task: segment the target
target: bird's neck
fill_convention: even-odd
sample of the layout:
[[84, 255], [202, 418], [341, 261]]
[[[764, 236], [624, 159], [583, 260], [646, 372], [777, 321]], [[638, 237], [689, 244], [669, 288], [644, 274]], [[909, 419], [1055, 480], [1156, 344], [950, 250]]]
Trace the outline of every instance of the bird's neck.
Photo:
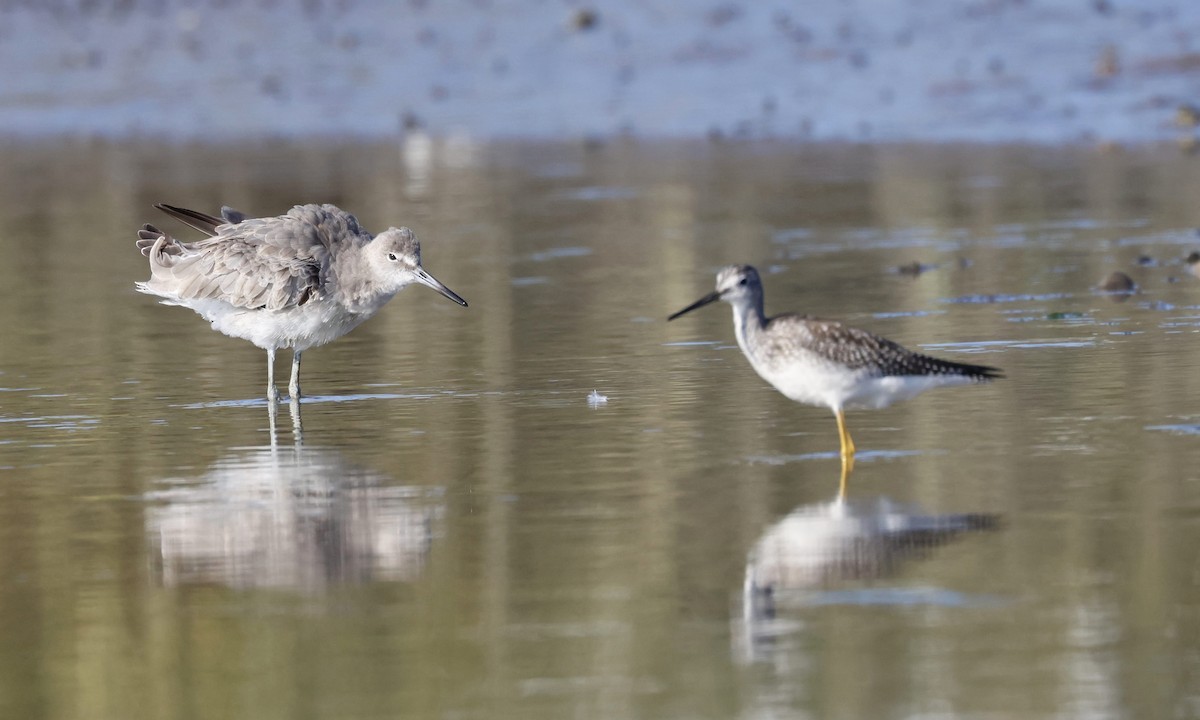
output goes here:
[[343, 262], [335, 264], [331, 273], [336, 291], [336, 299], [345, 309], [357, 314], [372, 314], [385, 304], [398, 292], [400, 288], [381, 287], [371, 281], [374, 276], [362, 258], [353, 258], [356, 262], [352, 264], [349, 259]]
[[763, 308], [763, 302], [761, 298], [750, 298], [733, 305], [733, 312], [736, 336], [740, 347], [744, 352], [749, 353], [749, 348], [755, 335], [762, 330], [766, 323], [766, 319]]

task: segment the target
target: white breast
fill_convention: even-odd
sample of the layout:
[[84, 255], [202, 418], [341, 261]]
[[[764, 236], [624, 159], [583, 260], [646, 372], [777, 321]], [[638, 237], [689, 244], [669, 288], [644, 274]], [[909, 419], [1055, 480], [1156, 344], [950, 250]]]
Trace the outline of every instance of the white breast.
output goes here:
[[239, 308], [218, 300], [173, 301], [166, 303], [183, 305], [190, 308], [209, 321], [214, 329], [229, 336], [244, 339], [263, 349], [288, 348], [300, 351], [328, 343], [346, 334], [370, 316], [370, 314], [352, 313], [333, 301], [314, 301], [301, 306], [275, 311]]

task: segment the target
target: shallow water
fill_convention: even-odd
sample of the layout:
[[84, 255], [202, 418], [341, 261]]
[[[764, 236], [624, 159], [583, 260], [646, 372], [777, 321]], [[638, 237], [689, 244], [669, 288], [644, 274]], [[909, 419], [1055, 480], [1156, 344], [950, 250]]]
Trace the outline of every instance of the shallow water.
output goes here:
[[[1169, 148], [1119, 151], [1027, 148], [653, 144], [483, 146], [413, 140], [406, 145], [136, 146], [104, 143], [5, 148], [0, 243], [8, 268], [0, 325], [0, 714], [9, 717], [514, 717], [1190, 717], [1200, 713], [1200, 372], [1200, 284], [1181, 259], [1200, 245], [1200, 163]], [[472, 304], [465, 310], [422, 288], [409, 289], [347, 338], [305, 354], [304, 403], [269, 423], [262, 351], [212, 332], [199, 317], [132, 291], [147, 271], [132, 242], [142, 221], [178, 229], [149, 206], [159, 200], [212, 211], [224, 203], [265, 215], [308, 200], [339, 203], [372, 229], [407, 224], [422, 238], [425, 267]], [[667, 324], [664, 317], [710, 290], [715, 270], [727, 262], [753, 262], [764, 272], [768, 308], [837, 317], [935, 355], [1004, 368], [1000, 383], [934, 392], [888, 410], [848, 416], [860, 453], [844, 504], [838, 502], [837, 433], [829, 411], [789, 403], [756, 377], [736, 348], [727, 307], [708, 308]], [[1131, 274], [1141, 291], [1127, 298], [1093, 290], [1113, 269]]]

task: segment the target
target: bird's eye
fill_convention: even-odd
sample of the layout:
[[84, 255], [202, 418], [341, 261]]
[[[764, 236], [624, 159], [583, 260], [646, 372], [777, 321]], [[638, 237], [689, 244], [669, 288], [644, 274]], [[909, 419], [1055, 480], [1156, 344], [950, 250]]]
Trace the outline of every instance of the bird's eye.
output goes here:
[[388, 257], [389, 261], [397, 261], [398, 257], [395, 253], [388, 253]]
[[747, 277], [742, 277], [739, 281], [739, 285], [743, 286], [747, 285], [748, 281]]

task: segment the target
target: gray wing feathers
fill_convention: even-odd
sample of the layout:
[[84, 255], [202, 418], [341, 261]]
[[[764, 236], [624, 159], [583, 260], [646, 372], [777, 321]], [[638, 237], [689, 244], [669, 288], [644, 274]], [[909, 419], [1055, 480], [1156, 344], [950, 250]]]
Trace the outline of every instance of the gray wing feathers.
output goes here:
[[162, 253], [152, 259], [152, 278], [149, 284], [152, 289], [170, 290], [180, 300], [221, 300], [237, 307], [277, 310], [304, 304], [319, 288], [320, 266], [312, 259], [282, 258], [260, 253], [254, 245], [225, 244], [200, 250], [187, 250], [177, 255]]
[[[341, 220], [342, 227], [358, 227], [352, 216], [342, 212], [331, 213], [315, 206], [296, 207], [284, 217], [249, 219], [227, 208], [223, 209], [224, 222], [198, 212], [188, 216], [193, 221], [185, 223], [204, 231], [211, 229], [216, 235], [193, 243], [181, 243], [149, 224], [140, 230], [137, 248], [151, 259], [152, 278], [144, 285], [147, 290], [181, 300], [220, 300], [238, 307], [277, 310], [304, 304], [319, 294], [325, 282], [330, 256], [327, 237], [322, 230], [321, 217], [343, 215], [350, 221]], [[320, 212], [307, 212], [312, 207]], [[203, 218], [219, 224], [206, 223]]]
[[238, 224], [247, 219], [247, 215], [228, 206], [222, 206], [221, 211], [224, 221], [229, 224]]
[[[272, 218], [267, 221], [274, 222], [289, 218], [302, 225], [309, 231], [306, 235], [327, 248], [331, 248], [342, 243], [364, 244], [372, 238], [359, 224], [355, 216], [330, 204], [320, 205], [296, 205], [283, 218]], [[290, 228], [295, 226], [289, 222]]]

